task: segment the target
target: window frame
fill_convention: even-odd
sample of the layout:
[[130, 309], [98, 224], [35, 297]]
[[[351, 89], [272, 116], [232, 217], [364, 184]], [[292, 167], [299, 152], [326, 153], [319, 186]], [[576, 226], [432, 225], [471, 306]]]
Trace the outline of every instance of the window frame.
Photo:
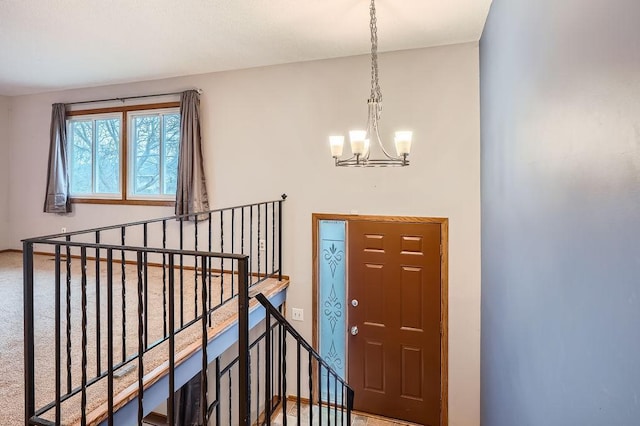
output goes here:
[[[148, 115], [150, 111], [154, 111], [154, 113], [162, 117], [162, 115], [179, 113], [179, 108], [159, 108], [150, 110], [133, 111], [126, 116], [128, 121], [127, 125], [128, 135], [127, 142], [129, 145], [129, 164], [135, 165], [135, 153], [133, 145], [134, 139], [132, 121], [137, 117]], [[133, 193], [137, 172], [135, 166], [127, 170], [127, 179], [129, 180], [127, 186], [127, 199], [139, 201], [175, 201], [175, 194], [160, 194], [156, 195], [136, 194]], [[163, 178], [165, 171], [165, 154], [164, 121], [164, 116], [160, 121], [159, 161], [158, 167], [160, 178], [159, 184], [161, 192], [164, 192], [164, 182]]]
[[118, 113], [122, 114], [120, 146], [120, 195], [98, 194], [87, 194], [73, 195], [69, 198], [73, 204], [107, 204], [161, 206], [175, 206], [175, 196], [160, 195], [144, 196], [130, 194], [131, 177], [134, 171], [128, 165], [133, 163], [129, 150], [130, 146], [129, 113], [141, 112], [149, 110], [167, 110], [179, 108], [181, 102], [163, 102], [165, 103], [144, 104], [81, 110], [67, 111], [67, 120], [80, 116], [105, 116], [109, 114]]

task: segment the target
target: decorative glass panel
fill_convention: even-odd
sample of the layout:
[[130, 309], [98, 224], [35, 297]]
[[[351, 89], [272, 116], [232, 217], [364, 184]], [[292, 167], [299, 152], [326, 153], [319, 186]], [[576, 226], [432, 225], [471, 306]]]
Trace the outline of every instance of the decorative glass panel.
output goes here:
[[[319, 329], [319, 336], [320, 354], [341, 377], [345, 378], [346, 362], [346, 284], [345, 266], [346, 260], [345, 235], [346, 227], [344, 221], [337, 221], [321, 220], [319, 224], [319, 313], [320, 320]], [[323, 399], [327, 397], [327, 389], [330, 394], [330, 400], [334, 401], [336, 387], [332, 379], [328, 384], [326, 371], [323, 367], [321, 377]], [[341, 401], [341, 390], [338, 385], [337, 401]]]

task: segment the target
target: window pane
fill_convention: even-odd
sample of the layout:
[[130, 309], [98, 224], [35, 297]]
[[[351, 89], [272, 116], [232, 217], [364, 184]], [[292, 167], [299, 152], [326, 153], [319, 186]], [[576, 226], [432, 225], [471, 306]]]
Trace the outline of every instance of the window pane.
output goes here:
[[177, 181], [178, 159], [179, 149], [180, 127], [180, 113], [164, 114], [164, 135], [163, 139], [164, 143], [164, 194], [175, 194], [177, 189]]
[[95, 120], [96, 132], [96, 147], [97, 151], [96, 156], [96, 193], [111, 194], [118, 194], [120, 190], [120, 120], [116, 118], [110, 119]]
[[160, 195], [160, 115], [146, 115], [144, 116], [137, 116], [133, 118], [133, 139], [132, 143], [134, 152], [134, 172], [133, 193], [139, 195]]
[[71, 121], [69, 127], [69, 132], [68, 136], [71, 143], [71, 154], [70, 177], [71, 183], [70, 188], [71, 194], [88, 194], [92, 192], [92, 147], [93, 127], [91, 121]]

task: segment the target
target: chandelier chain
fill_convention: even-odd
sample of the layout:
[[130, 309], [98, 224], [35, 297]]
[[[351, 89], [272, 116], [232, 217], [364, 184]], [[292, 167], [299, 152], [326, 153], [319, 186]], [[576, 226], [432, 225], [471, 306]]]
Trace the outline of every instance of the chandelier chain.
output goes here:
[[383, 100], [379, 83], [378, 64], [378, 48], [377, 25], [376, 11], [375, 4], [375, 0], [371, 0], [370, 9], [370, 21], [371, 43], [371, 100], [379, 103]]

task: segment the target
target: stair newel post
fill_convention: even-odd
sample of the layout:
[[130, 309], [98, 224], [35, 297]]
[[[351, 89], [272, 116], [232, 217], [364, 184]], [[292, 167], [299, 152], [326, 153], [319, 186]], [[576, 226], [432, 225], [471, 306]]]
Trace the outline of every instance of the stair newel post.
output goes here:
[[34, 353], [34, 295], [33, 290], [34, 286], [33, 277], [33, 243], [26, 241], [23, 244], [23, 263], [24, 285], [24, 367], [25, 389], [25, 425], [29, 426], [30, 420], [34, 415], [35, 411], [35, 394]]
[[281, 200], [278, 201], [278, 272], [278, 278], [281, 282], [282, 278], [282, 248], [283, 238], [282, 231], [283, 213], [282, 209], [284, 202], [287, 198], [287, 194], [281, 194]]
[[239, 378], [239, 404], [238, 421], [240, 426], [250, 426], [249, 400], [250, 394], [249, 371], [249, 293], [248, 256], [238, 258], [238, 277], [239, 281], [238, 292], [238, 326]]

